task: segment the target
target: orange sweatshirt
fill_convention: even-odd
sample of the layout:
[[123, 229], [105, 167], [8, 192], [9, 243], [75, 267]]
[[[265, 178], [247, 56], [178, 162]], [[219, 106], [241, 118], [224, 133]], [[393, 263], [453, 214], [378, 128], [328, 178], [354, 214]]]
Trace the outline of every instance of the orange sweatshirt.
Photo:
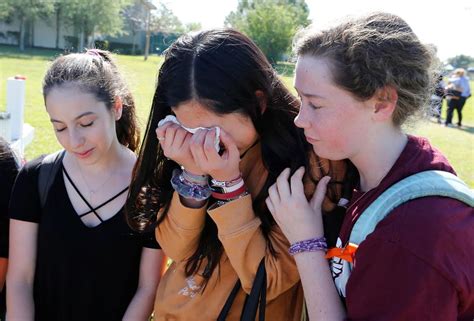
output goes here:
[[[206, 207], [196, 209], [188, 208], [181, 204], [178, 193], [174, 193], [167, 216], [156, 230], [156, 237], [164, 252], [174, 261], [160, 281], [156, 297], [154, 312], [154, 321], [186, 320], [215, 321], [236, 282], [239, 277], [242, 285], [226, 320], [230, 321], [239, 320], [246, 294], [250, 292], [258, 265], [264, 256], [267, 276], [267, 295], [266, 320], [277, 321], [300, 321], [303, 299], [302, 288], [295, 261], [288, 253], [289, 243], [279, 228], [275, 226], [270, 236], [274, 248], [278, 253], [277, 258], [269, 254], [263, 234], [260, 229], [261, 222], [252, 209], [252, 200], [261, 189], [267, 177], [267, 172], [262, 163], [259, 143], [245, 154], [240, 163], [241, 171], [250, 195], [211, 210]], [[190, 277], [185, 276], [186, 261], [196, 250], [206, 215], [211, 216], [218, 228], [218, 236], [223, 245], [224, 251], [219, 264], [213, 272], [204, 291], [201, 291], [202, 272], [206, 264], [202, 264], [200, 272]]]

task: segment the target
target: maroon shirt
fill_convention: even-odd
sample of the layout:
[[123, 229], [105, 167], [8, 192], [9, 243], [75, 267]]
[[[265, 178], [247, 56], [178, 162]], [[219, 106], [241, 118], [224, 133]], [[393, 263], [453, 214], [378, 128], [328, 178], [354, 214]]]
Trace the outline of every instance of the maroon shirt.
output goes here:
[[[355, 255], [354, 266], [346, 287], [346, 300], [348, 320], [406, 321], [417, 320], [427, 321], [474, 320], [474, 209], [463, 203], [453, 199], [438, 197], [426, 197], [405, 203], [392, 211], [360, 245]], [[388, 187], [405, 177], [418, 172], [428, 170], [441, 170], [455, 173], [446, 158], [425, 139], [409, 136], [408, 143], [392, 168], [378, 187], [364, 194], [356, 191], [349, 206], [340, 234], [341, 244], [346, 244], [353, 225], [363, 211]]]

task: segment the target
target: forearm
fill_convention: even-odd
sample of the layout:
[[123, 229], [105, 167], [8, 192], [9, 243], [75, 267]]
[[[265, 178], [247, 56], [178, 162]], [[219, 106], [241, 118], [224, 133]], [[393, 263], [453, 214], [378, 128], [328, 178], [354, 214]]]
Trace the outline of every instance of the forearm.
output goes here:
[[25, 282], [13, 281], [7, 279], [7, 284], [8, 288], [7, 295], [7, 319], [11, 321], [21, 320], [22, 321], [34, 321], [34, 309], [33, 290], [33, 285]]
[[276, 297], [285, 292], [299, 282], [299, 277], [295, 262], [288, 253], [289, 244], [279, 228], [275, 226], [270, 234], [270, 238], [273, 248], [278, 253], [276, 257], [270, 253], [266, 239], [260, 227], [261, 223], [260, 219], [256, 217], [252, 207], [250, 195], [243, 198], [239, 199], [208, 212], [214, 220], [218, 227], [220, 239], [227, 255], [242, 284], [243, 290], [249, 293], [252, 287], [256, 272], [262, 258], [265, 258], [265, 265], [267, 276], [267, 299], [271, 300]]
[[7, 316], [8, 320], [13, 321], [19, 320], [24, 321], [33, 321], [35, 312], [33, 294], [33, 286], [35, 277], [37, 236], [38, 224], [34, 223], [21, 221], [12, 219], [10, 222], [10, 235], [9, 244], [10, 248], [9, 255], [9, 269], [7, 275]]
[[139, 287], [127, 309], [127, 310], [123, 318], [124, 321], [138, 321], [142, 320], [144, 321], [148, 321], [153, 310], [154, 300], [156, 292], [154, 288]]
[[177, 193], [174, 193], [172, 201], [166, 217], [156, 229], [156, 237], [160, 245], [169, 257], [175, 261], [181, 261], [191, 256], [197, 247], [202, 230], [204, 226], [206, 211], [205, 207], [195, 209], [186, 207], [181, 201]]
[[324, 256], [324, 251], [318, 251], [316, 252], [304, 252], [296, 254], [295, 258], [301, 279], [309, 314], [310, 320], [315, 321], [321, 320], [330, 321], [334, 320], [339, 321], [344, 320], [345, 314], [344, 308], [334, 285], [328, 263]]

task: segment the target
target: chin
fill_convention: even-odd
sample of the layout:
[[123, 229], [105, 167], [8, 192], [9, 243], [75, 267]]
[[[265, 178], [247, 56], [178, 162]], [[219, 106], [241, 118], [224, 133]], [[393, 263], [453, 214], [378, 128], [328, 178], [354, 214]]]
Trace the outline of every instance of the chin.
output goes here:
[[343, 155], [339, 155], [333, 152], [331, 152], [321, 148], [317, 148], [314, 144], [313, 146], [313, 150], [315, 154], [321, 158], [327, 159], [333, 161], [337, 161], [342, 160], [348, 158]]

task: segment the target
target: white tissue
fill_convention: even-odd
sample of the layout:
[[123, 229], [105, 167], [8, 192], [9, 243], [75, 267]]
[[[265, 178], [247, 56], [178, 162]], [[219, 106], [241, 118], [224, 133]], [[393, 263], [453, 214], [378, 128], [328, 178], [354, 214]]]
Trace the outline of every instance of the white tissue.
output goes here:
[[216, 135], [215, 139], [214, 146], [217, 152], [219, 152], [220, 148], [220, 128], [218, 127], [209, 128], [201, 127], [193, 128], [189, 128], [182, 126], [176, 118], [176, 117], [172, 115], [168, 115], [163, 119], [159, 121], [158, 126], [159, 128], [163, 125], [168, 122], [172, 122], [179, 125], [180, 126], [187, 131], [192, 134], [196, 133], [199, 129], [211, 130], [215, 128], [216, 130]]

